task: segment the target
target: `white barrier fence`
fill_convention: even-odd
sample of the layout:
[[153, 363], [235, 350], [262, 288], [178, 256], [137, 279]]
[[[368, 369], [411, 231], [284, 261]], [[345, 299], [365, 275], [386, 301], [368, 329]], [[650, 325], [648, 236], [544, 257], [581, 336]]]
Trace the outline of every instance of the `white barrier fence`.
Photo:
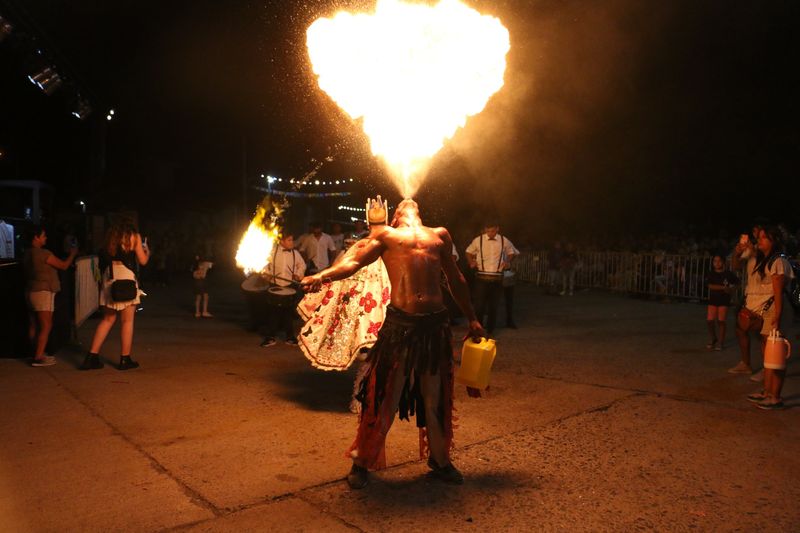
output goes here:
[[85, 256], [75, 259], [75, 307], [74, 324], [77, 329], [86, 319], [98, 310], [99, 306], [99, 296], [98, 275], [99, 269], [97, 256]]
[[608, 252], [577, 252], [578, 260], [573, 270], [549, 269], [548, 251], [523, 252], [515, 261], [514, 266], [518, 279], [538, 285], [561, 284], [563, 277], [573, 275], [576, 288], [595, 288], [634, 294], [658, 296], [682, 299], [706, 299], [709, 291], [704, 278], [711, 268], [711, 256], [648, 253]]

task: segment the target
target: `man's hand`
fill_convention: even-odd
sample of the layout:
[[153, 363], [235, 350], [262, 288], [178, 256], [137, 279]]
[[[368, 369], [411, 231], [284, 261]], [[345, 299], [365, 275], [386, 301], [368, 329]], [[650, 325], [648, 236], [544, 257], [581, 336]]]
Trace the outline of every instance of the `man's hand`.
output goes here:
[[304, 292], [320, 292], [322, 285], [322, 277], [318, 274], [313, 275], [304, 277], [301, 282], [301, 286]]
[[479, 342], [481, 338], [486, 338], [487, 336], [486, 332], [478, 320], [471, 320], [468, 327], [469, 328], [468, 332], [465, 338], [471, 338], [474, 342]]

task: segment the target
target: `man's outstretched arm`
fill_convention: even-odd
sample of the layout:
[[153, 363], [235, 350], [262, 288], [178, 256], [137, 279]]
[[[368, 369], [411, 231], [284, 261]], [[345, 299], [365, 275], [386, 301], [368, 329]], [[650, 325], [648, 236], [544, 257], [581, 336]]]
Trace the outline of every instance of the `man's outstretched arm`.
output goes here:
[[444, 228], [440, 228], [436, 231], [444, 243], [441, 254], [441, 261], [442, 267], [448, 282], [449, 287], [454, 299], [462, 311], [469, 321], [469, 331], [468, 335], [471, 337], [485, 337], [486, 333], [477, 318], [471, 302], [468, 286], [464, 277], [457, 265], [451, 253], [452, 249], [452, 240], [448, 231]]
[[304, 291], [309, 292], [315, 292], [319, 291], [323, 283], [343, 279], [349, 277], [362, 268], [377, 260], [381, 255], [384, 249], [383, 243], [377, 239], [366, 238], [355, 243], [336, 264], [314, 275], [304, 277], [301, 283]]

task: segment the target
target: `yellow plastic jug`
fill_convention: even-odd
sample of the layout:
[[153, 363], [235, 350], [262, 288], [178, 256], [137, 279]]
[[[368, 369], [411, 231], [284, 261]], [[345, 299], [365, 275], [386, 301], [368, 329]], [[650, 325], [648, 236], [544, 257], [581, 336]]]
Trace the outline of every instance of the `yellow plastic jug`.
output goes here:
[[488, 387], [491, 370], [493, 362], [496, 356], [496, 347], [494, 339], [481, 338], [480, 342], [477, 343], [469, 338], [463, 343], [461, 362], [460, 366], [457, 371], [455, 379], [459, 383], [474, 388], [483, 390]]

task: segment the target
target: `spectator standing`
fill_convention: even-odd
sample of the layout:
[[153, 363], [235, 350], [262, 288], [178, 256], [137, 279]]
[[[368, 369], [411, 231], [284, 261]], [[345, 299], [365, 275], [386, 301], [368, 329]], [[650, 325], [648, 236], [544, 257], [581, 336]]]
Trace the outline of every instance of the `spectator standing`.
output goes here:
[[[139, 287], [136, 273], [140, 265], [146, 265], [150, 256], [149, 249], [134, 225], [129, 221], [118, 221], [107, 231], [105, 243], [101, 251], [99, 261], [102, 274], [102, 286], [100, 294], [100, 304], [102, 308], [103, 316], [95, 331], [90, 349], [79, 370], [99, 369], [104, 366], [99, 357], [100, 350], [118, 315], [121, 319], [120, 337], [121, 341], [121, 355], [118, 370], [126, 370], [138, 368], [140, 364], [131, 358], [135, 313], [143, 293]], [[134, 290], [130, 293], [131, 298], [116, 293], [112, 286], [117, 281], [133, 281]]]
[[212, 318], [213, 316], [208, 310], [209, 298], [207, 276], [208, 272], [213, 266], [213, 262], [206, 259], [203, 253], [196, 254], [194, 263], [192, 267], [192, 272], [195, 300], [195, 318]]
[[331, 239], [333, 240], [335, 249], [335, 253], [334, 257], [336, 257], [343, 251], [344, 247], [344, 240], [345, 236], [342, 232], [341, 225], [338, 223], [333, 223], [331, 227]]
[[565, 247], [560, 260], [560, 266], [562, 285], [562, 289], [559, 294], [562, 296], [566, 295], [573, 296], [574, 292], [575, 272], [578, 259], [574, 244], [568, 243]]
[[311, 223], [311, 233], [305, 238], [300, 247], [299, 251], [307, 263], [307, 268], [310, 273], [316, 273], [328, 267], [335, 256], [336, 249], [333, 241], [330, 235], [322, 232], [322, 224], [318, 222]]
[[[750, 331], [757, 331], [761, 336], [762, 353], [768, 336], [774, 330], [779, 331], [783, 308], [784, 287], [794, 276], [790, 265], [782, 253], [783, 245], [780, 232], [777, 228], [767, 227], [759, 231], [757, 243], [754, 251], [744, 234], [736, 247], [734, 255], [734, 268], [738, 268], [742, 254], [749, 255], [746, 266], [748, 278], [745, 303], [737, 318], [737, 335], [740, 345], [742, 361], [729, 371], [733, 373], [748, 373], [752, 371], [750, 363]], [[762, 392], [749, 395], [748, 399], [764, 410], [782, 409], [784, 405], [781, 396], [782, 387], [785, 377], [785, 369], [768, 369], [762, 369], [764, 385]], [[750, 378], [757, 380], [757, 375]]]
[[266, 335], [261, 344], [262, 348], [276, 344], [275, 334], [276, 328], [281, 328], [285, 333], [285, 343], [291, 345], [297, 345], [297, 341], [294, 331], [293, 321], [296, 314], [295, 308], [299, 300], [299, 296], [294, 289], [289, 288], [295, 282], [299, 282], [303, 277], [306, 271], [306, 265], [300, 253], [294, 249], [294, 236], [290, 234], [282, 237], [278, 245], [274, 248], [272, 256], [264, 274], [265, 279], [274, 287], [286, 289], [287, 294], [281, 297], [279, 302], [277, 298], [269, 306], [266, 329]]
[[492, 221], [487, 223], [482, 234], [475, 238], [465, 250], [469, 267], [476, 271], [475, 276], [474, 301], [479, 321], [483, 321], [484, 317], [488, 312], [487, 333], [492, 334], [496, 324], [497, 307], [502, 289], [503, 272], [509, 268], [516, 249], [511, 242], [499, 233], [499, 224]]
[[563, 250], [560, 242], [556, 241], [553, 245], [548, 254], [548, 294], [554, 294], [557, 292], [557, 288], [560, 283], [561, 265]]
[[707, 309], [707, 325], [710, 336], [710, 341], [706, 349], [720, 351], [724, 348], [727, 311], [731, 301], [731, 295], [740, 282], [739, 277], [725, 267], [725, 260], [720, 254], [712, 256], [711, 269], [706, 276], [706, 280], [709, 290], [709, 299]]
[[514, 295], [516, 276], [514, 271], [511, 267], [512, 259], [519, 255], [519, 251], [512, 243], [513, 255], [510, 256], [508, 269], [504, 271], [503, 282], [502, 280], [503, 290], [503, 296], [505, 305], [506, 317], [506, 327], [512, 329], [518, 329], [513, 317]]
[[354, 229], [352, 235], [353, 239], [359, 240], [368, 236], [369, 234], [369, 230], [363, 220], [356, 220], [354, 223]]
[[77, 253], [77, 243], [73, 238], [70, 242], [69, 254], [65, 260], [61, 260], [50, 251], [44, 248], [47, 241], [46, 231], [40, 226], [33, 226], [30, 247], [25, 253], [24, 260], [26, 275], [26, 297], [30, 313], [29, 338], [33, 344], [34, 354], [32, 365], [38, 367], [51, 366], [57, 363], [55, 357], [45, 354], [46, 347], [52, 327], [55, 305], [55, 296], [61, 288], [57, 270], [65, 270], [69, 268]]

